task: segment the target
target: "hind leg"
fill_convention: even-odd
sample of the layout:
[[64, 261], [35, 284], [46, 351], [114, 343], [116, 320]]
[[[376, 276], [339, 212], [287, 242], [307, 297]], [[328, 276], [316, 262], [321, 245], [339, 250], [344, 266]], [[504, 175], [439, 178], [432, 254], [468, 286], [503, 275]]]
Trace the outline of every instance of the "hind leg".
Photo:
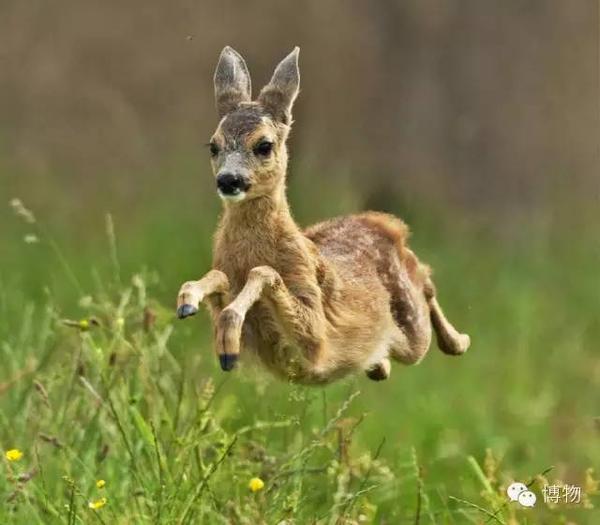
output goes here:
[[365, 369], [365, 372], [368, 378], [375, 381], [381, 381], [389, 378], [391, 371], [391, 366], [390, 357], [406, 365], [416, 364], [421, 361], [428, 350], [431, 338], [431, 333], [429, 320], [423, 324], [422, 330], [415, 336], [409, 337], [399, 328], [393, 319], [390, 319], [390, 326], [387, 337], [384, 355], [380, 355], [371, 361]]
[[459, 333], [446, 318], [434, 295], [429, 301], [431, 320], [436, 333], [438, 347], [445, 353], [451, 355], [460, 355], [466, 352], [470, 345], [470, 337], [466, 334]]
[[[431, 339], [431, 331], [429, 321], [427, 318], [426, 323], [423, 322], [419, 332], [410, 338], [398, 327], [394, 326], [390, 333], [390, 337], [388, 349], [388, 356], [406, 365], [416, 364], [422, 360], [428, 350]], [[391, 363], [389, 357], [382, 357], [380, 360], [369, 366], [365, 371], [368, 378], [375, 381], [380, 381], [389, 378], [391, 371]]]
[[408, 334], [399, 327], [396, 331], [390, 347], [390, 355], [396, 360], [406, 365], [418, 364], [424, 357], [429, 349], [431, 340], [431, 326], [428, 318], [423, 319], [422, 316], [411, 328]]
[[430, 345], [432, 327], [436, 334], [438, 346], [444, 353], [452, 355], [461, 355], [467, 350], [470, 344], [470, 339], [468, 335], [459, 333], [446, 318], [435, 297], [435, 287], [431, 279], [429, 267], [421, 263], [413, 252], [405, 246], [402, 265], [396, 255], [391, 266], [396, 268], [395, 280], [388, 280], [387, 287], [391, 297], [390, 304], [392, 315], [397, 325], [406, 337], [407, 341], [400, 340], [392, 355], [402, 362], [410, 364], [418, 362], [426, 353]]
[[363, 364], [363, 368], [366, 375], [369, 379], [376, 381], [381, 381], [389, 378], [391, 371], [391, 364], [390, 360], [392, 349], [398, 336], [398, 329], [390, 315], [386, 322], [386, 326], [381, 328], [381, 332], [382, 336], [375, 350]]
[[[414, 282], [405, 266], [400, 265], [398, 260], [394, 253], [393, 263], [396, 269], [386, 286], [390, 295], [390, 312], [395, 325], [390, 351], [390, 356], [406, 365], [415, 364], [421, 361], [429, 349], [432, 335], [429, 307], [421, 285]], [[407, 248], [408, 256], [413, 258], [413, 263], [418, 264], [413, 254]]]

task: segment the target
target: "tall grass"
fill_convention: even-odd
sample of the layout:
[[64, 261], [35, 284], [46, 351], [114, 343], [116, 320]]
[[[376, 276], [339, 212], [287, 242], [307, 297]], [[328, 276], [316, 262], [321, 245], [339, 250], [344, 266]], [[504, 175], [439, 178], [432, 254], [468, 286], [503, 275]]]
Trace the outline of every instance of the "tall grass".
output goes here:
[[[148, 234], [119, 237], [117, 224], [108, 216], [105, 223], [108, 241], [101, 244], [95, 235], [93, 247], [58, 241], [22, 206], [8, 246], [11, 263], [0, 274], [0, 354], [0, 448], [22, 450], [19, 461], [4, 460], [0, 477], [0, 524], [129, 523], [349, 524], [354, 523], [596, 523], [599, 519], [596, 474], [588, 469], [600, 466], [598, 423], [600, 360], [598, 354], [600, 283], [591, 250], [593, 234], [580, 229], [578, 237], [550, 228], [499, 241], [490, 230], [456, 222], [441, 224], [421, 220], [412, 245], [435, 269], [442, 302], [450, 318], [473, 337], [473, 347], [463, 358], [452, 359], [434, 349], [419, 367], [394, 367], [389, 381], [377, 384], [357, 376], [326, 388], [305, 388], [277, 382], [249, 364], [227, 375], [216, 368], [207, 316], [179, 323], [174, 318], [172, 304], [178, 285], [208, 264], [208, 235], [194, 240], [192, 228], [174, 239], [177, 220], [164, 214], [153, 219], [161, 228], [141, 228]], [[549, 505], [543, 502], [542, 486], [555, 483], [579, 484], [585, 493], [580, 505]], [[514, 479], [529, 483], [539, 498], [534, 510], [506, 502], [505, 489]], [[265, 486], [253, 493], [248, 482], [258, 476]]]

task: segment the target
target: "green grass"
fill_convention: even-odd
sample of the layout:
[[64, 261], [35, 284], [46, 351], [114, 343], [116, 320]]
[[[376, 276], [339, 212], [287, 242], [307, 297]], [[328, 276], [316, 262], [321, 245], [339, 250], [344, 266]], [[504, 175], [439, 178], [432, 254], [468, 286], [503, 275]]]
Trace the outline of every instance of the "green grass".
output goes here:
[[[219, 370], [211, 346], [211, 331], [206, 314], [178, 323], [173, 316], [174, 295], [180, 283], [209, 269], [210, 241], [217, 208], [210, 195], [202, 212], [158, 209], [143, 222], [116, 235], [97, 217], [92, 235], [74, 226], [28, 224], [7, 214], [4, 257], [0, 271], [0, 448], [23, 450], [20, 462], [2, 461], [0, 477], [0, 523], [22, 524], [129, 523], [349, 524], [354, 523], [477, 524], [600, 523], [599, 501], [589, 469], [600, 466], [598, 407], [600, 399], [600, 288], [597, 234], [593, 228], [551, 228], [558, 220], [506, 236], [490, 226], [469, 224], [448, 215], [442, 220], [426, 220], [420, 210], [411, 210], [415, 250], [434, 267], [441, 302], [452, 322], [472, 335], [472, 349], [461, 359], [445, 356], [434, 347], [423, 363], [415, 367], [394, 366], [389, 381], [376, 384], [359, 375], [325, 388], [305, 388], [277, 382], [261, 370], [247, 365], [227, 375]], [[301, 222], [356, 208], [351, 195], [340, 199], [318, 199], [294, 207]], [[542, 484], [579, 484], [586, 493], [585, 504], [547, 506], [542, 500]], [[539, 501], [533, 510], [506, 503], [504, 489], [513, 480], [532, 482]], [[252, 494], [247, 485], [254, 476], [265, 481], [264, 489]], [[89, 509], [88, 503], [106, 496], [107, 504], [98, 510]], [[23, 236], [35, 231], [38, 243], [23, 243]], [[98, 479], [107, 481], [103, 490], [95, 487]]]

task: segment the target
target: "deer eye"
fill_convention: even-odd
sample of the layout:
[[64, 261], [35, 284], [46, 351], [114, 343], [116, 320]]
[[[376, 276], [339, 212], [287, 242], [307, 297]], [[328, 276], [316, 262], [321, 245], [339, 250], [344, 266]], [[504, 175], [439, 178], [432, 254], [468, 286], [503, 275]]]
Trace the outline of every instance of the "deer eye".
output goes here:
[[209, 143], [209, 150], [212, 157], [216, 157], [219, 153], [220, 150], [218, 146], [214, 142], [210, 142], [212, 143]]
[[272, 151], [273, 147], [273, 143], [265, 140], [260, 142], [255, 146], [253, 150], [256, 155], [265, 156], [265, 157], [269, 155]]

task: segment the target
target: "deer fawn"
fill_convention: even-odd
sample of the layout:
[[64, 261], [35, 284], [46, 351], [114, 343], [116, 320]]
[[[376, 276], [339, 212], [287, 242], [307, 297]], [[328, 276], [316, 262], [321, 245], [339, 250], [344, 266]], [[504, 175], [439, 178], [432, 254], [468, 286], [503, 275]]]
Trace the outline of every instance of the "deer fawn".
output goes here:
[[437, 301], [428, 266], [422, 264], [407, 246], [408, 228], [397, 217], [377, 212], [368, 212], [330, 220], [303, 230], [293, 221], [286, 196], [287, 140], [292, 122], [291, 108], [299, 92], [298, 48], [294, 49], [277, 67], [270, 82], [262, 89], [255, 102], [251, 97], [251, 82], [245, 60], [230, 47], [224, 47], [214, 77], [216, 104], [220, 121], [209, 145], [218, 193], [224, 204], [224, 211], [215, 236], [213, 268], [201, 280], [185, 282], [179, 291], [177, 314], [180, 319], [196, 314], [200, 303], [205, 303], [210, 311], [215, 328], [216, 350], [223, 370], [233, 370], [241, 351], [254, 354], [275, 374], [290, 381], [309, 384], [327, 383], [357, 370], [364, 370], [372, 380], [386, 379], [390, 373], [390, 357], [405, 364], [419, 363], [429, 348], [432, 324], [440, 349], [447, 354], [460, 355], [470, 346], [470, 336], [458, 333], [445, 317]]

